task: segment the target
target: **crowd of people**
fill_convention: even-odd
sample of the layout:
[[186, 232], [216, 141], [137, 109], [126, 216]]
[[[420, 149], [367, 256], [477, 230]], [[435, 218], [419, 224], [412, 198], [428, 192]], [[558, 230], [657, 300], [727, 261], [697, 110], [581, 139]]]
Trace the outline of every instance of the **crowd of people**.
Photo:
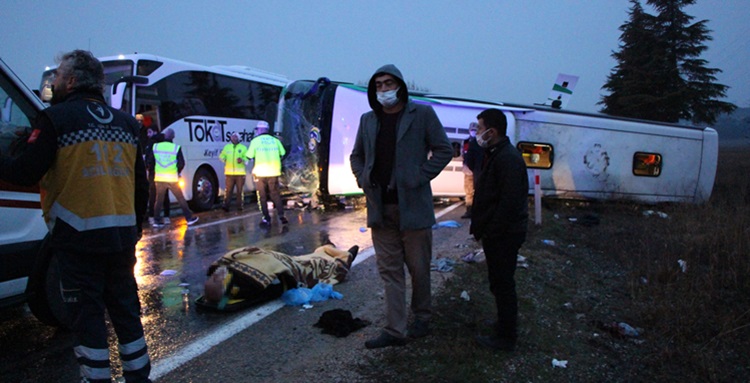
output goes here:
[[[111, 380], [106, 312], [115, 328], [124, 379], [128, 382], [149, 382], [150, 362], [140, 316], [141, 311], [134, 272], [136, 243], [140, 240], [144, 221], [156, 227], [167, 225], [170, 214], [168, 192], [175, 196], [189, 227], [199, 220], [188, 207], [177, 181], [185, 161], [181, 146], [173, 143], [175, 132], [170, 129], [159, 132], [145, 115], [131, 116], [107, 105], [103, 97], [104, 77], [102, 65], [90, 52], [77, 50], [61, 55], [54, 82], [52, 103], [35, 122], [24, 153], [15, 158], [0, 158], [0, 179], [22, 185], [40, 184], [43, 214], [50, 231], [50, 249], [56, 253], [61, 267], [61, 289], [76, 337], [74, 348], [83, 381], [103, 382]], [[377, 268], [385, 289], [385, 325], [379, 335], [363, 343], [367, 349], [397, 346], [431, 335], [432, 299], [430, 274], [435, 220], [431, 182], [452, 159], [453, 149], [439, 118], [430, 106], [411, 101], [404, 76], [396, 66], [388, 64], [376, 70], [368, 82], [367, 95], [372, 110], [362, 115], [350, 159], [351, 169], [367, 200], [367, 226], [371, 228]], [[470, 232], [482, 246], [487, 260], [489, 284], [497, 311], [493, 335], [476, 337], [479, 344], [496, 351], [513, 351], [517, 341], [518, 302], [514, 279], [516, 255], [526, 238], [528, 182], [525, 161], [506, 135], [507, 121], [502, 110], [486, 109], [469, 126], [470, 135], [464, 143], [466, 210], [463, 218], [471, 219]], [[250, 247], [230, 252], [209, 269], [205, 293], [210, 300], [276, 296], [285, 289], [266, 290], [275, 277], [288, 276], [288, 286], [303, 280], [342, 281], [359, 249], [355, 246], [345, 251], [326, 246], [307, 256], [297, 258]], [[226, 191], [222, 208], [229, 212], [234, 195], [238, 211], [244, 210], [243, 191], [248, 163], [253, 162], [252, 176], [257, 187], [262, 226], [272, 223], [267, 201], [272, 200], [278, 221], [287, 225], [278, 185], [285, 148], [268, 130], [268, 122], [260, 121], [247, 148], [235, 133], [219, 155], [225, 165]], [[411, 300], [407, 306], [405, 269], [411, 277]], [[100, 166], [118, 170], [92, 174], [85, 169]], [[94, 194], [95, 200], [79, 197]]]

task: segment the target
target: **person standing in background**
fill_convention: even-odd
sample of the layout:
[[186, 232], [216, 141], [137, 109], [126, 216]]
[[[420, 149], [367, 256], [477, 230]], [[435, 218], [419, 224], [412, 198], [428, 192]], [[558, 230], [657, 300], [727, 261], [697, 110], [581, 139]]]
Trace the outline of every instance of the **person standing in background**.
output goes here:
[[[377, 70], [369, 81], [367, 93], [372, 111], [362, 114], [350, 160], [352, 171], [366, 196], [367, 212], [367, 225], [372, 228], [372, 238], [376, 253], [377, 266], [385, 288], [386, 324], [380, 336], [364, 342], [367, 349], [405, 345], [407, 338], [420, 338], [430, 334], [429, 324], [432, 316], [430, 269], [432, 254], [432, 225], [436, 223], [430, 181], [437, 176], [453, 157], [454, 150], [441, 123], [432, 107], [410, 101], [406, 84], [400, 71], [393, 65], [385, 65]], [[409, 326], [406, 299], [406, 283], [404, 264], [409, 271], [412, 285], [411, 309], [415, 319]]]
[[151, 366], [142, 324], [138, 288], [134, 275], [136, 244], [139, 240], [148, 196], [148, 183], [141, 149], [138, 143], [139, 125], [133, 117], [107, 105], [103, 96], [105, 78], [102, 64], [89, 51], [75, 50], [60, 56], [53, 83], [51, 106], [41, 112], [34, 124], [24, 152], [17, 158], [0, 157], [0, 179], [27, 186], [39, 183], [43, 216], [49, 228], [49, 248], [59, 263], [60, 277], [60, 292], [75, 336], [74, 353], [80, 367], [81, 382], [111, 382], [109, 335], [106, 316], [110, 318], [116, 334], [123, 375], [126, 382], [149, 382]]
[[[190, 226], [194, 224], [198, 221], [199, 217], [193, 215], [192, 211], [190, 210], [179, 185], [179, 176], [184, 167], [185, 163], [184, 157], [180, 146], [172, 142], [175, 135], [173, 129], [169, 128], [163, 132], [164, 137], [164, 141], [154, 144], [153, 149], [148, 159], [149, 163], [154, 163], [154, 178], [157, 197], [164, 195], [167, 190], [171, 191], [177, 200], [185, 217], [187, 225]], [[156, 198], [154, 210], [154, 227], [162, 227], [165, 223], [158, 215], [162, 208], [163, 198]]]
[[230, 137], [231, 142], [225, 145], [220, 155], [220, 159], [224, 162], [225, 182], [225, 198], [222, 206], [223, 210], [228, 212], [233, 192], [236, 186], [237, 192], [237, 210], [243, 211], [244, 195], [244, 188], [246, 173], [246, 167], [245, 167], [247, 148], [239, 142], [239, 133], [233, 132]]
[[490, 289], [495, 299], [497, 318], [491, 336], [477, 336], [478, 344], [496, 351], [514, 351], [517, 340], [518, 302], [514, 276], [517, 264], [517, 254], [526, 238], [528, 219], [528, 178], [526, 165], [521, 152], [512, 145], [507, 135], [507, 118], [500, 109], [486, 109], [478, 115], [477, 143], [485, 150], [486, 159], [476, 183], [475, 193], [470, 232], [477, 240], [481, 240], [487, 264]]
[[477, 144], [476, 140], [477, 122], [471, 122], [469, 128], [469, 137], [463, 143], [462, 152], [463, 162], [464, 184], [466, 211], [460, 218], [471, 218], [472, 209], [475, 189], [475, 183], [484, 158], [484, 150]]
[[258, 121], [255, 131], [254, 137], [251, 141], [247, 153], [247, 159], [254, 160], [253, 171], [252, 171], [258, 195], [258, 200], [259, 208], [262, 213], [261, 225], [267, 225], [271, 223], [271, 219], [267, 204], [269, 195], [274, 205], [278, 217], [283, 226], [289, 223], [285, 217], [280, 193], [279, 180], [281, 173], [281, 161], [286, 152], [282, 144], [279, 140], [268, 133], [269, 127], [267, 122], [263, 121]]

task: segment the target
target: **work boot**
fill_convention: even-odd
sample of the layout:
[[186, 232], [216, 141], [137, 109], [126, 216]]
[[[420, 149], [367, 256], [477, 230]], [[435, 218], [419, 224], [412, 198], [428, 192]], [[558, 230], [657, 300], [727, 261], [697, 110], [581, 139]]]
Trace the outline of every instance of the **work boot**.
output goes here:
[[368, 349], [373, 349], [386, 347], [393, 346], [403, 346], [407, 342], [405, 338], [399, 338], [395, 336], [391, 335], [386, 332], [382, 332], [377, 338], [370, 339], [365, 342], [365, 347]]
[[409, 327], [407, 331], [407, 337], [414, 339], [421, 338], [427, 336], [431, 333], [428, 322], [420, 320], [415, 320]]
[[471, 217], [471, 212], [472, 208], [471, 205], [467, 205], [466, 208], [466, 212], [459, 218], [466, 219], [470, 219]]

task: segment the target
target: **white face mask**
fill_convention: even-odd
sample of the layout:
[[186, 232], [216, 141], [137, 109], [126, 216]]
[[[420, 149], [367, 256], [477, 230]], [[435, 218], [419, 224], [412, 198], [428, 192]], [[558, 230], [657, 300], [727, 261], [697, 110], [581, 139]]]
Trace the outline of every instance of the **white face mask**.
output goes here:
[[487, 132], [489, 132], [489, 130], [486, 130], [486, 131], [482, 133], [483, 134], [476, 137], [477, 143], [480, 147], [485, 148], [487, 148], [489, 145], [489, 140], [485, 138], [484, 137]]
[[377, 92], [377, 100], [383, 107], [388, 108], [395, 106], [399, 101], [397, 93], [400, 88], [396, 88], [398, 89], [382, 92]]

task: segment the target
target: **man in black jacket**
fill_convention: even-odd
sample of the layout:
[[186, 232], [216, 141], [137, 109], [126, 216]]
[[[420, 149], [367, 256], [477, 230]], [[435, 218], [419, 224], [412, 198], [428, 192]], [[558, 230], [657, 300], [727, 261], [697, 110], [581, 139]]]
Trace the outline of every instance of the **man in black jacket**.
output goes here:
[[501, 110], [495, 109], [487, 109], [478, 115], [477, 143], [485, 149], [485, 161], [476, 184], [470, 231], [476, 239], [481, 240], [487, 262], [490, 289], [495, 298], [498, 318], [493, 335], [476, 337], [480, 344], [493, 350], [512, 351], [515, 347], [517, 336], [517, 315], [518, 307], [514, 276], [518, 251], [525, 240], [528, 220], [528, 177], [525, 163], [520, 152], [512, 145], [506, 135], [507, 119]]

